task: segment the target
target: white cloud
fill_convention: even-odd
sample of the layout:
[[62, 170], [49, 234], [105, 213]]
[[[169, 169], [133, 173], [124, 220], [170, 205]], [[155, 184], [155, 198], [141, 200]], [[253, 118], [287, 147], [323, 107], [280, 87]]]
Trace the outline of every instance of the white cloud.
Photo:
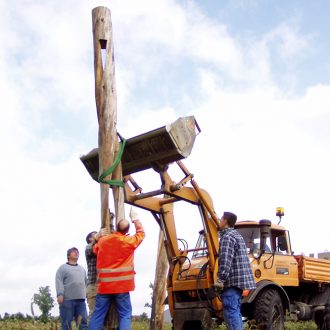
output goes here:
[[274, 29], [265, 35], [264, 41], [268, 44], [274, 44], [276, 51], [276, 55], [282, 58], [287, 60], [292, 59], [299, 57], [307, 50], [310, 43], [312, 39], [312, 35], [302, 35], [299, 31], [297, 26], [297, 22], [292, 18], [290, 21], [282, 23]]

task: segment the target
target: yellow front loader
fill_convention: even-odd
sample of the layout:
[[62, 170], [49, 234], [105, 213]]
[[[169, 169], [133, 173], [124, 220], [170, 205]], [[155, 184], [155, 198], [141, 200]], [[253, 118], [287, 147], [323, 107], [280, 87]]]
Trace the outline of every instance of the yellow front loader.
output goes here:
[[[164, 233], [164, 243], [169, 265], [167, 280], [167, 299], [173, 323], [173, 329], [210, 329], [212, 322], [223, 322], [221, 298], [213, 288], [218, 269], [219, 235], [218, 236], [219, 221], [209, 194], [197, 184], [192, 173], [185, 166], [181, 160], [189, 156], [200, 129], [194, 116], [180, 118], [173, 123], [127, 140], [121, 159], [124, 181], [125, 203], [150, 211]], [[296, 255], [292, 252], [289, 233], [284, 227], [274, 224], [269, 220], [263, 219], [259, 221], [239, 221], [235, 227], [244, 238], [248, 251], [251, 267], [257, 286], [255, 290], [242, 292], [242, 314], [245, 320], [257, 325], [259, 329], [284, 329], [284, 319], [305, 321], [313, 320], [318, 324], [319, 329], [330, 330], [330, 261]], [[159, 176], [159, 189], [145, 192], [133, 177], [134, 173], [147, 170], [156, 171]], [[199, 237], [196, 245], [192, 249], [187, 245], [184, 237], [178, 237], [177, 226], [183, 222], [188, 230], [193, 220], [199, 223]], [[99, 169], [98, 160], [98, 150], [95, 149], [80, 158], [93, 179], [98, 182]], [[178, 204], [182, 204], [186, 214], [190, 213], [187, 208], [193, 208], [195, 212], [192, 220], [178, 211]], [[179, 179], [174, 180], [168, 172], [175, 167], [181, 175]], [[284, 214], [281, 208], [278, 214], [280, 219]]]

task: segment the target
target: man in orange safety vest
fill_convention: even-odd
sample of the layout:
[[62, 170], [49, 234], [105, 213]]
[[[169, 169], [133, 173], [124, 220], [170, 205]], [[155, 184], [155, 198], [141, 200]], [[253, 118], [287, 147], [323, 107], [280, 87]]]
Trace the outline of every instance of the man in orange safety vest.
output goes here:
[[115, 302], [119, 318], [119, 330], [126, 330], [131, 329], [131, 323], [132, 309], [130, 297], [130, 291], [135, 290], [134, 274], [135, 276], [134, 265], [134, 254], [135, 250], [141, 243], [145, 236], [144, 230], [141, 222], [139, 221], [137, 212], [131, 208], [130, 213], [131, 222], [135, 225], [136, 234], [132, 235], [127, 235], [131, 224], [125, 219], [119, 221], [117, 225], [117, 231], [99, 238], [94, 246], [94, 252], [97, 256], [97, 293], [96, 297], [95, 308], [90, 321], [89, 330], [101, 330], [106, 316], [112, 302]]

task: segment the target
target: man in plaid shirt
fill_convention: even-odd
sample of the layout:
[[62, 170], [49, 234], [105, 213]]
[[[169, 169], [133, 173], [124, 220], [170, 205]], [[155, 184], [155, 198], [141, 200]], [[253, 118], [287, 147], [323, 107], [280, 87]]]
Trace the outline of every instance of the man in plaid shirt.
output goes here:
[[97, 290], [96, 285], [97, 287], [97, 281], [96, 260], [96, 256], [93, 252], [93, 247], [96, 241], [95, 239], [95, 235], [97, 235], [97, 231], [92, 231], [94, 232], [90, 232], [86, 237], [86, 240], [87, 244], [85, 248], [85, 254], [87, 266], [87, 291], [86, 289], [87, 297], [87, 301], [89, 309], [89, 315], [91, 315], [94, 309], [95, 305], [95, 299]]
[[218, 278], [215, 286], [222, 291], [221, 296], [223, 307], [224, 319], [228, 330], [239, 330], [243, 329], [242, 315], [240, 310], [241, 306], [241, 298], [243, 290], [252, 289], [256, 287], [253, 275], [251, 270], [246, 247], [243, 237], [234, 228], [237, 219], [236, 215], [230, 212], [225, 212], [220, 220], [220, 231], [219, 261]]
[[97, 270], [96, 268], [97, 258], [93, 251], [93, 248], [99, 238], [105, 235], [111, 234], [109, 230], [105, 228], [101, 228], [99, 232], [93, 231], [86, 236], [86, 240], [87, 244], [85, 248], [85, 254], [87, 266], [87, 287], [86, 292], [89, 311], [89, 316], [93, 313], [95, 306], [95, 302], [97, 290]]

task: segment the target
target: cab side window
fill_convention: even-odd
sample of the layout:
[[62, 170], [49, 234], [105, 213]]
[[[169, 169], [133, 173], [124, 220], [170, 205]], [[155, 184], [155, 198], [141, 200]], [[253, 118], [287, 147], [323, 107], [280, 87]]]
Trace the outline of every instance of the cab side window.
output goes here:
[[276, 239], [276, 252], [280, 254], [288, 254], [288, 250], [287, 241], [285, 235], [283, 234], [284, 235], [277, 236]]

